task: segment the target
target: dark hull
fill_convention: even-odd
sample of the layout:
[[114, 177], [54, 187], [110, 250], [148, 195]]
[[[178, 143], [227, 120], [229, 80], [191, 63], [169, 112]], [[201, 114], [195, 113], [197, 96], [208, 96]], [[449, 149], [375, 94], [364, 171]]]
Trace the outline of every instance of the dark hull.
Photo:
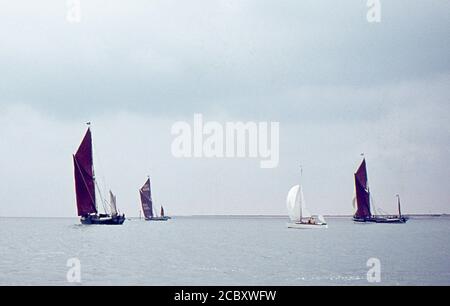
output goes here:
[[125, 220], [125, 216], [124, 215], [114, 216], [114, 217], [107, 215], [97, 216], [99, 215], [89, 215], [91, 216], [83, 217], [80, 219], [81, 223], [85, 225], [121, 225], [123, 224]]
[[169, 217], [154, 217], [150, 218], [146, 218], [145, 221], [167, 221], [171, 218]]
[[353, 221], [360, 223], [379, 223], [398, 224], [402, 224], [407, 222], [408, 218], [404, 217], [373, 217], [361, 218], [353, 217]]
[[377, 218], [375, 222], [378, 223], [393, 223], [393, 224], [397, 223], [402, 224], [400, 223], [405, 223], [407, 222], [407, 218], [402, 217], [398, 218], [399, 217], [395, 218]]

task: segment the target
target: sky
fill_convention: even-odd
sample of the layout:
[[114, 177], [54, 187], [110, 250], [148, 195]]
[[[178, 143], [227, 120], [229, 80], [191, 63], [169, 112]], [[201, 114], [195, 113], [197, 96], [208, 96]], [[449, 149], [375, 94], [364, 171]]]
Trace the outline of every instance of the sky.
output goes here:
[[[353, 174], [365, 153], [374, 204], [385, 211], [395, 213], [397, 193], [401, 195], [404, 213], [450, 213], [450, 191], [447, 185], [450, 179], [450, 2], [439, 0], [381, 0], [381, 23], [368, 23], [366, 0], [330, 1], [265, 0], [119, 1], [80, 0], [81, 20], [74, 23], [67, 20], [68, 7], [65, 1], [2, 1], [0, 14], [0, 216], [76, 217], [72, 158], [86, 130], [85, 122], [92, 122], [97, 179], [105, 194], [110, 187], [116, 194], [119, 208], [131, 217], [139, 213], [139, 189], [151, 175], [154, 201], [172, 215], [231, 214], [286, 214], [286, 197], [289, 189], [300, 181], [299, 164], [303, 169], [302, 183], [309, 211], [324, 214], [352, 214]], [[193, 124], [194, 114], [202, 114], [205, 121], [230, 122], [280, 122], [280, 160], [277, 168], [261, 169], [257, 158], [175, 158], [171, 151], [171, 128], [177, 120]]]

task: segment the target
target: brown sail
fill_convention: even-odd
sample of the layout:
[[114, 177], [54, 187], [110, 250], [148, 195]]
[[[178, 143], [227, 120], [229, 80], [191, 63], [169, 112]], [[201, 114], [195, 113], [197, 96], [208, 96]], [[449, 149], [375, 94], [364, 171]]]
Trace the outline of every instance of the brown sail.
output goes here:
[[89, 127], [75, 155], [73, 155], [76, 196], [77, 203], [78, 215], [81, 216], [97, 213], [95, 194], [95, 188], [93, 164], [92, 141], [91, 132]]

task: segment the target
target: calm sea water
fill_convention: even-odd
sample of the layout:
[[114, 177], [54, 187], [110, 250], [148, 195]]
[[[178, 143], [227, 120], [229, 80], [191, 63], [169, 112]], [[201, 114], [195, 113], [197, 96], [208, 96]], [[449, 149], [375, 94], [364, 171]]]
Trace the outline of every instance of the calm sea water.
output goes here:
[[381, 263], [381, 285], [425, 285], [450, 285], [450, 219], [445, 217], [412, 219], [405, 225], [371, 224], [365, 225], [355, 224], [349, 219], [328, 219], [329, 228], [322, 230], [295, 230], [285, 228], [286, 220], [281, 218], [269, 218], [181, 217], [162, 223], [137, 220], [126, 221], [123, 226], [80, 226], [77, 219], [52, 219], [0, 218], [0, 285], [69, 285], [66, 279], [68, 269], [66, 265], [69, 258], [78, 258], [81, 263], [81, 284], [90, 285], [335, 285], [368, 285], [366, 276], [369, 269], [366, 265], [368, 258], [378, 258]]

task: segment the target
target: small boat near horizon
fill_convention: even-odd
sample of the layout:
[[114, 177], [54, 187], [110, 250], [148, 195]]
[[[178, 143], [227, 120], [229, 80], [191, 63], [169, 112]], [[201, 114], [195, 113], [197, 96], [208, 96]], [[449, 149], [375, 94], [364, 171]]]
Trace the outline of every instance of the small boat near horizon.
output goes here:
[[153, 207], [153, 203], [151, 189], [150, 177], [148, 177], [148, 179], [140, 190], [140, 195], [143, 214], [146, 221], [167, 221], [172, 218], [171, 217], [165, 216], [165, 214], [163, 206], [161, 206], [160, 213], [159, 217]]
[[[125, 220], [125, 215], [118, 213], [115, 196], [110, 190], [110, 203], [103, 199], [95, 178], [93, 160], [92, 136], [90, 126], [87, 131], [77, 151], [73, 156], [75, 185], [77, 207], [78, 215], [82, 224], [91, 225], [121, 225]], [[97, 191], [106, 213], [98, 213], [97, 204]], [[106, 207], [110, 207], [111, 212], [109, 215], [106, 211]]]
[[292, 187], [288, 193], [287, 198], [287, 206], [289, 217], [291, 221], [287, 224], [288, 228], [301, 229], [310, 229], [329, 228], [323, 216], [321, 215], [312, 215], [306, 207], [303, 191], [302, 185], [299, 184]]
[[367, 171], [365, 157], [354, 175], [355, 183], [355, 192], [356, 194], [353, 201], [354, 206], [356, 205], [356, 211], [353, 217], [353, 221], [360, 223], [364, 223], [368, 222], [375, 223], [394, 223], [401, 224], [407, 222], [408, 218], [402, 215], [401, 210], [400, 196], [396, 195], [397, 199], [398, 211], [398, 215], [390, 215], [372, 214], [371, 206], [373, 207], [373, 211], [377, 211], [373, 204], [371, 200], [371, 194], [369, 188]]

